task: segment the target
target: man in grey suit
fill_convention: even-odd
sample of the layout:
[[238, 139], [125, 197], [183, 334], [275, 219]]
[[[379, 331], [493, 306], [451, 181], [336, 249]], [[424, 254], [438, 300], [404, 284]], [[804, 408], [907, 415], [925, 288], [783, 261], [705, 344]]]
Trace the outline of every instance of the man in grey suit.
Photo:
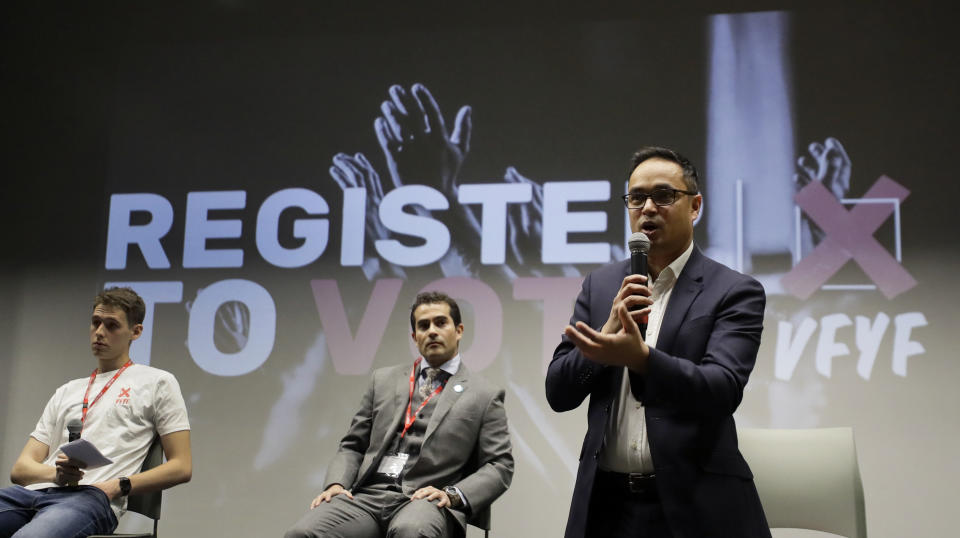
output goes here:
[[468, 371], [461, 361], [458, 345], [464, 330], [457, 302], [441, 292], [419, 293], [410, 311], [412, 335], [421, 355], [415, 362], [376, 370], [337, 453], [327, 470], [325, 490], [312, 501], [309, 511], [284, 535], [288, 538], [331, 536], [345, 537], [464, 536], [467, 518], [485, 509], [510, 486], [514, 466], [504, 406], [504, 391], [487, 383], [482, 377]]

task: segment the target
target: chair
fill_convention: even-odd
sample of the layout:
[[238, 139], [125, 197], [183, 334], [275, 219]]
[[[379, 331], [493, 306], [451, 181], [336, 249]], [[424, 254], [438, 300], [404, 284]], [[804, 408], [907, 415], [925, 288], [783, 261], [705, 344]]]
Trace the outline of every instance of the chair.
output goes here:
[[485, 538], [489, 538], [489, 533], [491, 526], [491, 508], [488, 507], [483, 510], [471, 515], [468, 519], [468, 525], [472, 525], [484, 531]]
[[740, 450], [753, 471], [755, 482], [770, 528], [791, 528], [823, 531], [852, 538], [863, 538], [867, 536], [863, 489], [856, 453], [852, 427], [815, 429], [738, 429]]
[[[148, 533], [100, 535], [93, 535], [87, 538], [156, 538], [161, 509], [162, 490], [142, 494], [130, 495], [128, 499], [127, 510], [139, 513], [153, 520], [153, 533]], [[159, 436], [155, 436], [150, 446], [140, 471], [146, 471], [161, 464], [163, 460], [163, 449]]]

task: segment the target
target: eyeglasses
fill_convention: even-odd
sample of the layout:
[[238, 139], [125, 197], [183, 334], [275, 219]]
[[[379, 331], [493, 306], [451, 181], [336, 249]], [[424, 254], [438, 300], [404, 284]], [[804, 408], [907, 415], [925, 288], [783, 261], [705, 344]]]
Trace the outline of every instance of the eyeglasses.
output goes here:
[[632, 192], [622, 196], [627, 209], [643, 209], [648, 198], [652, 199], [655, 205], [660, 207], [669, 206], [676, 202], [678, 194], [695, 195], [699, 192], [691, 191], [686, 191], [678, 189], [663, 187], [658, 187], [648, 194], [640, 192]]

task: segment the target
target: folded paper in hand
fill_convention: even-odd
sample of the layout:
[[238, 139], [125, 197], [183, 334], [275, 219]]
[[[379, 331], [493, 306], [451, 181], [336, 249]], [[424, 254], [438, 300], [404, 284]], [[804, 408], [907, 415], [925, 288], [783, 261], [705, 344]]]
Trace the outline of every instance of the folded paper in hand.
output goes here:
[[72, 459], [85, 463], [83, 468], [87, 470], [94, 469], [114, 462], [106, 457], [91, 443], [87, 440], [81, 438], [60, 446], [60, 451]]

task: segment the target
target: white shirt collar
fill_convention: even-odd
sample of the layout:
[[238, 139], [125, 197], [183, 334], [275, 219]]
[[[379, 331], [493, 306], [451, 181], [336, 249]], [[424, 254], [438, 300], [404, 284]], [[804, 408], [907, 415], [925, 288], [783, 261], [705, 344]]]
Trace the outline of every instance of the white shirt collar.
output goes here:
[[[439, 368], [453, 376], [458, 372], [461, 362], [461, 356], [459, 353], [441, 365]], [[430, 367], [424, 358], [418, 376], [422, 376], [423, 368]]]
[[687, 249], [665, 268], [661, 272], [657, 279], [659, 281], [666, 273], [668, 281], [675, 280], [682, 271], [689, 260], [694, 246], [693, 241], [692, 240]]

